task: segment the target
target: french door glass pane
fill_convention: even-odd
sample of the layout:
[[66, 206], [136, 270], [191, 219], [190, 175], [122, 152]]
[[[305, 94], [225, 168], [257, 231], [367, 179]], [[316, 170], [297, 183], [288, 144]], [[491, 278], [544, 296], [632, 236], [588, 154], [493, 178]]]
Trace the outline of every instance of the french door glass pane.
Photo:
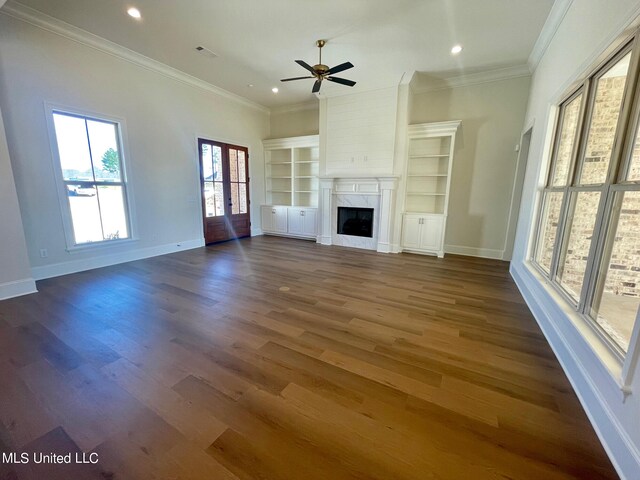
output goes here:
[[229, 158], [230, 180], [232, 182], [238, 182], [238, 159], [237, 150], [229, 148]]
[[231, 188], [231, 196], [232, 210], [232, 214], [239, 214], [240, 212], [239, 199], [239, 187], [238, 183], [232, 183], [230, 184]]
[[101, 181], [110, 181], [121, 182], [120, 157], [117, 136], [117, 128], [116, 124], [109, 122], [104, 122], [93, 120], [87, 120], [87, 129], [96, 180]]
[[243, 151], [238, 151], [238, 177], [240, 182], [246, 182], [246, 161], [245, 152]]
[[582, 94], [580, 94], [564, 107], [561, 128], [559, 132], [558, 145], [556, 153], [555, 165], [551, 183], [554, 186], [564, 186], [567, 184], [573, 149], [576, 137], [582, 98]]
[[75, 242], [78, 244], [103, 241], [104, 239], [102, 229], [99, 204], [97, 194], [97, 189], [94, 187], [84, 187], [76, 193], [68, 195], [74, 233]]
[[203, 180], [210, 182], [214, 180], [213, 173], [213, 166], [212, 147], [208, 144], [203, 143], [201, 146], [202, 166], [203, 170]]
[[224, 181], [224, 173], [222, 165], [222, 151], [221, 147], [217, 146], [211, 146], [212, 151], [213, 171], [213, 181], [220, 182]]
[[244, 183], [240, 183], [239, 186], [240, 191], [239, 189], [240, 196], [239, 203], [240, 213], [243, 214], [247, 213], [247, 191], [246, 184]]
[[55, 112], [53, 116], [57, 142], [62, 172], [64, 180], [71, 180], [94, 181], [91, 160], [87, 138], [86, 126], [85, 119]]
[[555, 192], [545, 192], [542, 220], [537, 250], [535, 259], [538, 265], [541, 266], [548, 274], [550, 271], [551, 263], [560, 214], [561, 207], [564, 194], [563, 192]]
[[104, 240], [122, 239], [129, 237], [125, 212], [124, 192], [122, 186], [99, 186], [97, 189], [102, 221]]
[[204, 192], [205, 198], [206, 216], [209, 217], [224, 216], [223, 191], [223, 187], [222, 182], [210, 182], [204, 181]]
[[587, 262], [593, 236], [595, 224], [600, 198], [600, 192], [578, 192], [572, 214], [568, 219], [566, 229], [569, 233], [563, 256], [560, 262], [561, 268], [559, 272], [560, 284], [573, 299], [578, 302], [583, 285]]
[[616, 200], [617, 204], [616, 212], [619, 216], [615, 233], [612, 231], [613, 244], [610, 258], [605, 266], [606, 274], [600, 303], [597, 314], [597, 321], [615, 342], [626, 352], [633, 327], [640, 304], [640, 230], [638, 222], [640, 218], [640, 191], [620, 192]]
[[579, 184], [587, 185], [604, 183], [606, 180], [616, 134], [616, 129], [623, 99], [631, 53], [628, 53], [597, 80], [593, 111], [590, 121], [586, 149], [582, 163]]

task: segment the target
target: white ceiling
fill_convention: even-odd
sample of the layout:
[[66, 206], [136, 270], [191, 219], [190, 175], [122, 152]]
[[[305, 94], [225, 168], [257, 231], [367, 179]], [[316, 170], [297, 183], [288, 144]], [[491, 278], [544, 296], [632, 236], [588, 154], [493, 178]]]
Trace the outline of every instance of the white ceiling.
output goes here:
[[[332, 66], [350, 60], [356, 67], [337, 75], [359, 82], [355, 89], [367, 90], [398, 84], [404, 72], [417, 71], [429, 75], [476, 72], [525, 64], [553, 4], [552, 0], [200, 0], [20, 0], [21, 3], [268, 107], [275, 107], [305, 102], [314, 98], [311, 93], [312, 79], [282, 84], [278, 79], [305, 75], [306, 71], [293, 62], [299, 58], [312, 65], [317, 63], [316, 39], [329, 40], [323, 51], [323, 63]], [[219, 55], [214, 60], [195, 51], [197, 45], [203, 45]], [[329, 94], [350, 88], [325, 82], [322, 92]], [[142, 21], [136, 21], [125, 13], [133, 5], [142, 12]], [[455, 43], [464, 45], [463, 53], [455, 57], [449, 53]], [[275, 85], [281, 90], [276, 96], [270, 91]]]

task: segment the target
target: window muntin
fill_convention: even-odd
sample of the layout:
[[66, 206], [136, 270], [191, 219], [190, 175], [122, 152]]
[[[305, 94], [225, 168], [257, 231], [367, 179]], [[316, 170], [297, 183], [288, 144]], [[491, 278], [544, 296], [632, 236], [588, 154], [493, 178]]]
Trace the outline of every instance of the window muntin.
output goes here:
[[52, 111], [58, 154], [71, 222], [73, 241], [75, 246], [130, 238], [130, 229], [127, 210], [126, 189], [120, 145], [119, 125], [117, 123], [59, 111]]
[[[576, 311], [583, 316], [607, 339], [612, 351], [621, 356], [627, 351], [640, 300], [640, 204], [640, 133], [637, 128], [628, 135], [630, 110], [640, 117], [640, 104], [634, 106], [631, 93], [638, 82], [638, 61], [630, 43], [613, 56], [611, 60], [584, 82], [582, 86], [560, 106], [558, 126], [555, 133], [554, 148], [547, 186], [543, 189], [541, 207], [532, 261], [573, 306]], [[633, 124], [640, 125], [640, 118]]]

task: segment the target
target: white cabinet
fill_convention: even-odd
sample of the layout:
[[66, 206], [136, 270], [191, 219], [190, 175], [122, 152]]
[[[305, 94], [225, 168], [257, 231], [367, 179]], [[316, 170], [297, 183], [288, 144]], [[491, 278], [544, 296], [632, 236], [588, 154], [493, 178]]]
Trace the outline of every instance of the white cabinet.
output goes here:
[[280, 206], [262, 206], [261, 210], [262, 230], [266, 232], [287, 234], [288, 207]]
[[317, 209], [308, 207], [272, 206], [263, 205], [261, 209], [262, 229], [265, 234], [272, 234], [289, 236], [303, 238], [311, 238], [315, 239], [317, 235]]
[[403, 229], [402, 244], [403, 250], [421, 253], [435, 254], [440, 257], [444, 256], [443, 247], [445, 216], [437, 214], [410, 214], [403, 215]]
[[456, 132], [460, 125], [459, 121], [411, 125], [408, 129], [409, 137], [409, 153], [406, 164], [404, 184], [405, 192], [403, 214], [402, 249], [420, 253], [435, 254], [441, 257], [444, 255], [444, 234], [448, 210], [455, 139]]
[[317, 234], [317, 229], [316, 225], [317, 219], [317, 210], [310, 208], [304, 208], [288, 207], [288, 234], [310, 237], [315, 237]]

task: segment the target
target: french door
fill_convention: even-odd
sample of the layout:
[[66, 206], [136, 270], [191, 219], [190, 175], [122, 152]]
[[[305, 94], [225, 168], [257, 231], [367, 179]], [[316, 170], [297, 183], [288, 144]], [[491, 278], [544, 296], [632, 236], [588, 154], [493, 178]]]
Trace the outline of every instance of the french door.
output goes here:
[[249, 191], [248, 148], [207, 140], [199, 139], [200, 170], [203, 210], [203, 216], [205, 243], [208, 244], [243, 237], [250, 235]]

